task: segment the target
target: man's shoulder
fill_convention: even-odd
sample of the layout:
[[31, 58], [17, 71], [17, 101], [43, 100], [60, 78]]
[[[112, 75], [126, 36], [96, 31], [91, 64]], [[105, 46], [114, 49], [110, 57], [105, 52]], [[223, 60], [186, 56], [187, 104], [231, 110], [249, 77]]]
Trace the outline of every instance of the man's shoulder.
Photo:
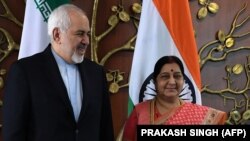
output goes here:
[[103, 66], [99, 64], [98, 63], [91, 60], [87, 58], [84, 58], [84, 62], [83, 60], [82, 64], [89, 66], [100, 68], [103, 68]]
[[21, 64], [31, 64], [29, 63], [34, 64], [35, 64], [40, 62], [42, 58], [42, 53], [36, 53], [38, 54], [34, 54], [34, 55], [19, 59], [20, 60], [16, 60], [16, 63]]

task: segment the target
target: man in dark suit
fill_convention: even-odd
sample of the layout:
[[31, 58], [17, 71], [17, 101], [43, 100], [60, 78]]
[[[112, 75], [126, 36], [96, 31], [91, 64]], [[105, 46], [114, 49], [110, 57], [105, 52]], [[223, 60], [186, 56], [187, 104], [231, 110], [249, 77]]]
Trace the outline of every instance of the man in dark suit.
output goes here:
[[112, 117], [109, 96], [105, 74], [103, 67], [89, 60], [84, 58], [85, 51], [89, 43], [89, 31], [90, 33], [89, 21], [86, 15], [82, 10], [71, 4], [66, 4], [55, 9], [51, 14], [48, 23], [48, 32], [51, 39], [51, 44], [42, 52], [32, 56], [16, 61], [11, 67], [7, 79], [7, 83], [4, 92], [3, 119], [3, 137], [4, 141], [102, 141], [114, 141], [113, 132]]

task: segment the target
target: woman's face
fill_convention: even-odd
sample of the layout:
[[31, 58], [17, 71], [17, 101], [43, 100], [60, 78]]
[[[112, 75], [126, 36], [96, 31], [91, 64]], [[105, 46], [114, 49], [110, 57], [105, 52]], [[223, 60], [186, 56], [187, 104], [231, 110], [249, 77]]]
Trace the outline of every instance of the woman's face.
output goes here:
[[166, 98], [175, 97], [179, 97], [179, 94], [183, 88], [184, 81], [184, 77], [181, 72], [180, 68], [177, 63], [172, 63], [170, 64], [166, 64], [162, 67], [160, 72], [156, 78], [155, 87], [156, 85], [157, 96], [164, 99]]

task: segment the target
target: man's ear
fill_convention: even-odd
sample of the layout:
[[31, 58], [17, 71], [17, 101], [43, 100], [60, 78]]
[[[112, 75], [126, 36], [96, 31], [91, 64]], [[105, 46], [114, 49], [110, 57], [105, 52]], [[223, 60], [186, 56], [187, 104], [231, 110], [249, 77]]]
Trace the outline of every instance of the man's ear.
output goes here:
[[61, 33], [60, 29], [56, 27], [55, 29], [54, 27], [52, 34], [53, 32], [53, 39], [56, 43], [60, 43], [61, 41]]

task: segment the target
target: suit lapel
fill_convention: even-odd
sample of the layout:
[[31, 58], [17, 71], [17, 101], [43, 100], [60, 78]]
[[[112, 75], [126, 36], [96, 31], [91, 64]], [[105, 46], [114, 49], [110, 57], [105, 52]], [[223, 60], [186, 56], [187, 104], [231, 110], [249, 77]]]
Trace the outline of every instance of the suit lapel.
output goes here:
[[89, 86], [87, 86], [88, 84], [88, 75], [86, 75], [86, 69], [87, 69], [85, 65], [84, 60], [83, 63], [78, 64], [78, 68], [80, 73], [82, 83], [83, 97], [82, 101], [82, 105], [78, 121], [80, 121], [80, 120], [84, 114], [86, 110], [88, 103], [88, 90]]
[[64, 84], [62, 77], [61, 77], [59, 69], [55, 59], [51, 51], [51, 47], [49, 45], [44, 52], [44, 57], [45, 59], [44, 64], [44, 68], [47, 68], [45, 74], [50, 81], [53, 86], [54, 90], [56, 93], [60, 98], [63, 102], [65, 106], [72, 116], [72, 118], [75, 122], [75, 120], [74, 116], [73, 111], [70, 100], [69, 99], [66, 87]]

